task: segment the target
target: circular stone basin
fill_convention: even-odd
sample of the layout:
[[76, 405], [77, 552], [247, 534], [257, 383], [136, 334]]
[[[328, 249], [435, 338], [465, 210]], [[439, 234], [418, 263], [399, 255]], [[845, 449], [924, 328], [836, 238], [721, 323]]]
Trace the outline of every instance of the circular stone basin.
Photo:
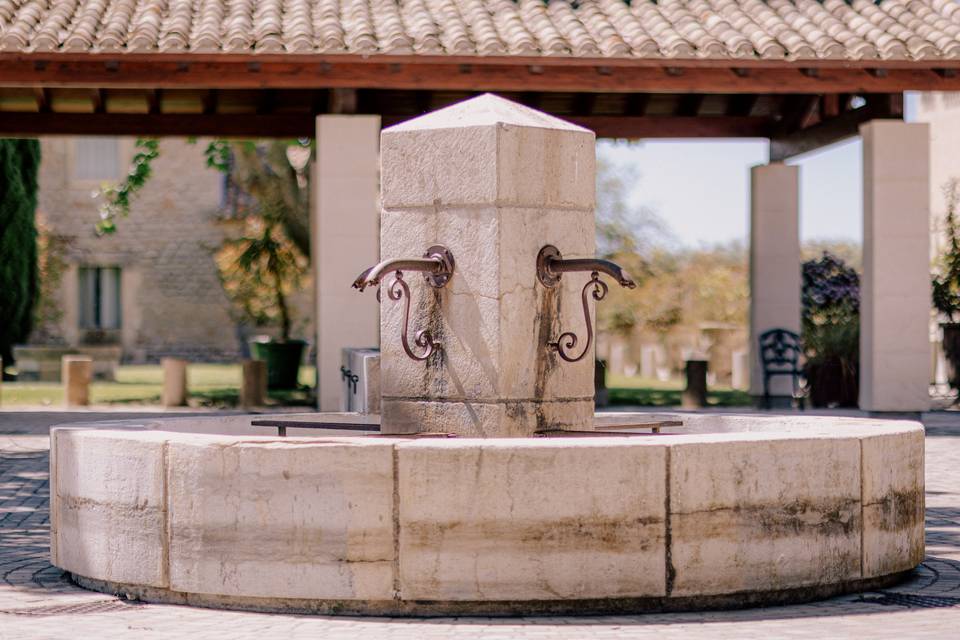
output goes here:
[[771, 417], [682, 414], [675, 434], [592, 438], [429, 439], [323, 435], [298, 429], [279, 439], [273, 429], [250, 426], [254, 416], [169, 419], [56, 428], [52, 431], [51, 474], [52, 561], [86, 587], [151, 601], [258, 610], [401, 615], [597, 613], [714, 608], [801, 601], [890, 584], [920, 563], [924, 552], [923, 428], [919, 423], [830, 417]]

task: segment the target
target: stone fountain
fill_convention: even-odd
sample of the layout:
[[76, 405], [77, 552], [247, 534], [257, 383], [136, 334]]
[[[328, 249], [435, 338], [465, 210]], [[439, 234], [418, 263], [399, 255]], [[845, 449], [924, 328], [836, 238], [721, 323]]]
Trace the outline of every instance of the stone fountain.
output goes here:
[[170, 419], [57, 428], [52, 432], [52, 561], [86, 587], [147, 600], [255, 610], [404, 615], [630, 612], [740, 606], [798, 601], [889, 584], [913, 569], [923, 558], [923, 427], [914, 422], [817, 417], [690, 414], [657, 418], [672, 427], [650, 434], [650, 416], [593, 414], [593, 308], [609, 287], [633, 284], [615, 264], [594, 259], [594, 137], [591, 132], [493, 96], [482, 96], [383, 131], [381, 263], [363, 271], [354, 286], [380, 289], [382, 417], [316, 413], [298, 419], [345, 427], [323, 431], [291, 428], [284, 439], [250, 416]]

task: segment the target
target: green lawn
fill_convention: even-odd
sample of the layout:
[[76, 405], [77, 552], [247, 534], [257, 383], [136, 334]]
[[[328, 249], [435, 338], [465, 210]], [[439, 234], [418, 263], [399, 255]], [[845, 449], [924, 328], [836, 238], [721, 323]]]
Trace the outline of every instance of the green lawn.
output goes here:
[[[607, 374], [607, 381], [610, 405], [663, 406], [677, 406], [681, 404], [681, 395], [685, 382], [679, 379], [666, 381], [644, 378]], [[709, 387], [708, 392], [708, 403], [712, 406], [751, 406], [751, 399], [748, 393], [726, 387]]]
[[[116, 382], [95, 382], [91, 384], [91, 404], [155, 405], [160, 403], [162, 384], [162, 368], [156, 365], [128, 365], [119, 367]], [[216, 407], [230, 407], [238, 405], [241, 370], [240, 365], [192, 364], [188, 367], [189, 404], [193, 406]], [[0, 385], [0, 406], [7, 407], [30, 405], [63, 405], [63, 388], [60, 383], [7, 382]], [[299, 375], [300, 389], [288, 391], [270, 391], [269, 403], [279, 405], [311, 405], [315, 371], [313, 367], [302, 366]]]

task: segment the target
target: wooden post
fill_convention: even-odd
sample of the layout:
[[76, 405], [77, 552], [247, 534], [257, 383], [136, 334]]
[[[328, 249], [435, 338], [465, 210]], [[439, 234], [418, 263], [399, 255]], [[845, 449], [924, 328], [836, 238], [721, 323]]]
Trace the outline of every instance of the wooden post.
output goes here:
[[176, 358], [162, 358], [161, 363], [163, 374], [162, 405], [168, 407], [184, 406], [187, 404], [188, 392], [187, 369], [187, 361]]
[[62, 357], [61, 364], [61, 375], [63, 386], [66, 406], [86, 406], [90, 404], [89, 389], [92, 376], [93, 359], [89, 356], [67, 355]]
[[242, 380], [240, 394], [240, 404], [244, 407], [252, 407], [263, 406], [265, 403], [267, 386], [267, 373], [266, 362], [259, 360], [244, 360], [242, 363]]
[[704, 360], [688, 360], [686, 363], [686, 387], [682, 395], [682, 407], [687, 409], [700, 408], [707, 405], [707, 384], [706, 377], [708, 366], [708, 361]]

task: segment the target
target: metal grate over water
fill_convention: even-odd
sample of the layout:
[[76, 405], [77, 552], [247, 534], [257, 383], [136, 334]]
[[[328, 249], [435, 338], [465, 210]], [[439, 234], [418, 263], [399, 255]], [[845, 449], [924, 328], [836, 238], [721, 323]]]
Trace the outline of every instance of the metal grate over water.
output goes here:
[[9, 615], [39, 617], [50, 617], [66, 615], [77, 615], [107, 613], [122, 611], [128, 611], [132, 608], [143, 606], [139, 603], [132, 603], [117, 599], [109, 599], [90, 602], [10, 609], [0, 609], [0, 615]]
[[886, 606], [898, 606], [912, 608], [943, 608], [960, 606], [960, 597], [934, 596], [930, 596], [900, 593], [891, 593], [881, 592], [880, 597], [863, 597], [861, 601]]

